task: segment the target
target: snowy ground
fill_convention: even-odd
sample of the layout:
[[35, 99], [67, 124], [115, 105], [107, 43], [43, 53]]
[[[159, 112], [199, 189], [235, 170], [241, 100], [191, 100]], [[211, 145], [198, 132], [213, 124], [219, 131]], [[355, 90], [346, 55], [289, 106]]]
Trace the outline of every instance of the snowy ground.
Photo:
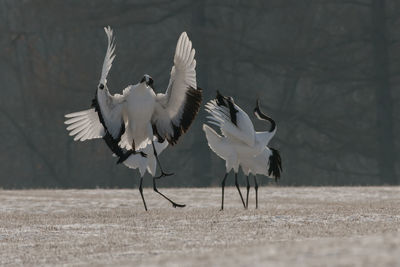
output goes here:
[[226, 188], [225, 211], [219, 211], [220, 201], [220, 188], [186, 189], [160, 189], [163, 193], [180, 203], [188, 204], [184, 209], [175, 209], [150, 189], [144, 189], [150, 212], [144, 211], [138, 190], [46, 190], [0, 191], [0, 265], [51, 265], [60, 264], [83, 265], [154, 266], [158, 265], [179, 266], [389, 266], [400, 266], [400, 187], [325, 187], [319, 188], [261, 187], [259, 191], [259, 210], [254, 209], [254, 190], [250, 195], [250, 210], [243, 210], [236, 188]]

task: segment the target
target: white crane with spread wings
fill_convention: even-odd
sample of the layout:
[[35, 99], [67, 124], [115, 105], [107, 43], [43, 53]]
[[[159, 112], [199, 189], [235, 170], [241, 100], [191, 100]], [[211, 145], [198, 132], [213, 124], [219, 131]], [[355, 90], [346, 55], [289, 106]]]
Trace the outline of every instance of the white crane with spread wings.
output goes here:
[[171, 145], [176, 144], [181, 135], [188, 130], [199, 110], [202, 98], [202, 90], [197, 85], [195, 69], [196, 65], [195, 54], [192, 44], [185, 31], [179, 36], [175, 52], [174, 63], [170, 75], [170, 80], [165, 93], [154, 93], [154, 82], [151, 76], [145, 74], [138, 84], [128, 86], [121, 94], [110, 95], [107, 83], [107, 77], [115, 57], [115, 42], [112, 29], [108, 26], [105, 30], [108, 38], [108, 46], [95, 98], [92, 102], [92, 108], [87, 110], [64, 115], [69, 119], [64, 122], [69, 125], [67, 129], [75, 140], [83, 141], [96, 138], [103, 138], [113, 153], [119, 157], [118, 163], [124, 162], [132, 155], [139, 153], [143, 158], [148, 155], [139, 149], [146, 147], [150, 141], [152, 145], [154, 155], [161, 172], [160, 177], [153, 177], [153, 189], [171, 202], [174, 207], [185, 207], [172, 201], [160, 193], [156, 188], [155, 179], [172, 174], [165, 173], [161, 167], [155, 147], [153, 137], [157, 137], [158, 142], [162, 143], [166, 140]]
[[[267, 120], [271, 122], [271, 126], [270, 130], [262, 132], [256, 132], [252, 123], [248, 115], [239, 106], [234, 103], [233, 98], [224, 96], [217, 92], [217, 97], [206, 104], [206, 111], [210, 114], [208, 123], [217, 126], [223, 135], [219, 134], [207, 124], [203, 124], [203, 129], [205, 132], [209, 147], [221, 158], [225, 160], [226, 166], [226, 173], [222, 181], [222, 200], [221, 209], [223, 211], [225, 182], [229, 172], [233, 169], [235, 176], [235, 183], [244, 207], [247, 208], [248, 204], [249, 182], [247, 188], [247, 198], [245, 203], [241, 193], [237, 179], [237, 175], [240, 165], [247, 176], [247, 182], [249, 173], [266, 175], [277, 179], [280, 177], [281, 167], [281, 159], [278, 151], [267, 147], [269, 142], [276, 132], [276, 122], [264, 114], [260, 111], [258, 101], [254, 112], [257, 117], [262, 120]], [[255, 186], [256, 190], [256, 202], [258, 208], [258, 187], [256, 182]]]

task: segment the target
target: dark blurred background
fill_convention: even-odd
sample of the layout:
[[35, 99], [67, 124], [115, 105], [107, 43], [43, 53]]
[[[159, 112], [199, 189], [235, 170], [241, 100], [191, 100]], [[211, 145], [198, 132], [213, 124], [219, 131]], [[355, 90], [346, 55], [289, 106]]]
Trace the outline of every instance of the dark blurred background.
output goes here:
[[[280, 150], [285, 170], [280, 185], [367, 185], [400, 184], [398, 159], [400, 126], [399, 122], [400, 84], [400, 0], [322, 0], [218, 1], [196, 0], [185, 1], [67, 0], [0, 0], [0, 75], [2, 96], [0, 100], [0, 188], [23, 188], [54, 187], [62, 188], [131, 187], [138, 185], [138, 173], [118, 164], [102, 140], [74, 142], [65, 129], [64, 114], [89, 108], [98, 83], [107, 43], [103, 27], [109, 25], [114, 29], [117, 43], [116, 56], [108, 81], [112, 93], [121, 92], [124, 87], [139, 81], [144, 73], [153, 75], [157, 92], [163, 92], [167, 85], [177, 39], [182, 31], [187, 31], [196, 50], [198, 85], [204, 89], [204, 103], [213, 97], [216, 89], [235, 98], [237, 104], [251, 114], [257, 97], [261, 98], [262, 108], [278, 122], [278, 132], [270, 145]], [[177, 173], [160, 181], [160, 186], [218, 186], [225, 171], [224, 162], [209, 150], [201, 127], [206, 115], [202, 109], [193, 126], [176, 147], [170, 147], [160, 156], [165, 169]], [[266, 130], [270, 125], [255, 122], [256, 130]]]

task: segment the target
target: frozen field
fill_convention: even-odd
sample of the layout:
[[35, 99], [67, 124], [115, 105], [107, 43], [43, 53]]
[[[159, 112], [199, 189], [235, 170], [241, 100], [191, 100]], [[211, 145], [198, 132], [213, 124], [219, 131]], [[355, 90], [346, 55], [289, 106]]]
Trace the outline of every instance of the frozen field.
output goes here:
[[379, 266], [400, 266], [400, 187], [325, 187], [319, 188], [263, 187], [259, 189], [259, 209], [255, 211], [254, 188], [250, 194], [249, 210], [243, 209], [235, 187], [226, 189], [224, 212], [219, 211], [221, 188], [183, 189], [159, 189], [177, 202], [188, 204], [184, 209], [176, 209], [149, 188], [144, 191], [149, 210], [145, 213], [138, 190], [32, 190], [12, 191], [0, 190], [0, 265], [98, 265], [153, 266], [157, 265], [180, 266]]

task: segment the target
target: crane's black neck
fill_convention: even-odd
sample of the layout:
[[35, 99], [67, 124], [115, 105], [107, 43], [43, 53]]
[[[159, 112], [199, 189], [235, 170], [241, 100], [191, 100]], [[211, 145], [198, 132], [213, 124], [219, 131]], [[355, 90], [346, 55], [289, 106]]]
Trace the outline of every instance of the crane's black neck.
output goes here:
[[254, 108], [254, 112], [258, 119], [262, 120], [269, 121], [271, 124], [269, 132], [273, 132], [276, 128], [276, 124], [274, 120], [268, 116], [262, 113], [259, 107], [258, 103], [257, 101], [257, 105], [255, 109]]

